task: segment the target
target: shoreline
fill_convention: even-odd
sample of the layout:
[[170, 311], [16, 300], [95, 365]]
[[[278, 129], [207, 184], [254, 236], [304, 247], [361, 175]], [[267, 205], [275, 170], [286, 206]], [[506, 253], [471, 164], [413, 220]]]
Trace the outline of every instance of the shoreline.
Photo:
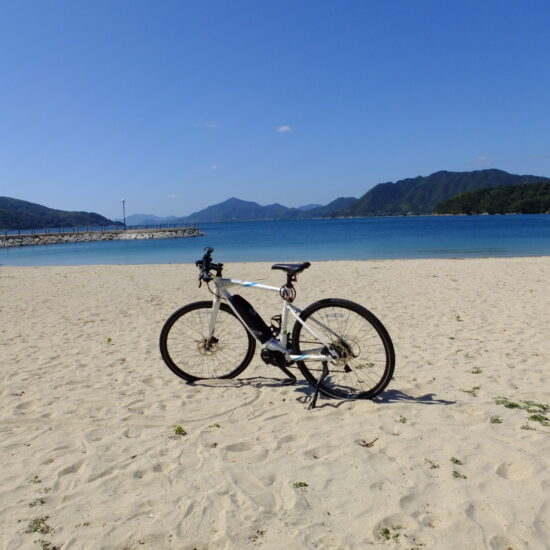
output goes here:
[[[468, 260], [476, 261], [487, 260], [508, 260], [537, 259], [550, 258], [550, 254], [541, 254], [537, 255], [503, 256], [462, 256], [451, 257], [389, 258], [345, 259], [315, 259], [311, 260], [311, 264], [328, 263], [346, 263], [363, 262], [367, 263], [376, 262], [422, 262], [431, 261], [438, 262]], [[0, 267], [17, 269], [22, 268], [70, 268], [87, 267], [91, 268], [96, 267], [147, 267], [176, 266], [195, 266], [195, 260], [187, 262], [116, 263], [80, 264], [45, 264], [28, 265], [4, 264], [0, 263]], [[224, 260], [224, 270], [232, 265], [239, 264], [249, 265], [254, 264], [270, 265], [276, 263], [285, 262], [286, 260], [269, 261], [247, 260]], [[310, 260], [305, 257], [300, 260], [290, 260], [286, 263], [297, 263]], [[196, 256], [200, 256], [199, 251]]]

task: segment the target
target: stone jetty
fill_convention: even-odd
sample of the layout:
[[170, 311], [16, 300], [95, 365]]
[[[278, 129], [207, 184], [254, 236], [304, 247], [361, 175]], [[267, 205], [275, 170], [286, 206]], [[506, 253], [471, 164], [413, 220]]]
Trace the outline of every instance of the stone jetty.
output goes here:
[[180, 238], [202, 236], [203, 234], [198, 228], [192, 227], [179, 227], [175, 228], [141, 229], [115, 230], [105, 230], [91, 231], [47, 233], [22, 234], [12, 235], [0, 234], [0, 248], [35, 245], [58, 244], [96, 241], [119, 240], [150, 239]]

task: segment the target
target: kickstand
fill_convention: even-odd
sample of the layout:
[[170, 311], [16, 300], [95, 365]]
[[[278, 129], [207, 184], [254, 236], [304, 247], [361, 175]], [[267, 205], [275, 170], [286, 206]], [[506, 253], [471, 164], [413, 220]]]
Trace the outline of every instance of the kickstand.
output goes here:
[[296, 383], [296, 378], [293, 373], [289, 371], [286, 367], [282, 366], [278, 367], [289, 377], [287, 379], [283, 379], [281, 382], [282, 385], [292, 385]]
[[322, 374], [318, 380], [316, 386], [314, 395], [308, 407], [308, 410], [315, 408], [318, 396], [319, 391], [319, 387], [327, 376], [328, 376], [329, 372], [328, 367], [326, 363], [323, 363], [323, 370]]

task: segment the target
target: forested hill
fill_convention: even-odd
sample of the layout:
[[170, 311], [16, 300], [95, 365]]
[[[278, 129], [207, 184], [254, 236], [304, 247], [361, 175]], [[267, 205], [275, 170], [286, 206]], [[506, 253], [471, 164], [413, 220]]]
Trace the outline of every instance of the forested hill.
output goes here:
[[353, 197], [341, 197], [324, 206], [316, 206], [312, 208], [290, 208], [277, 203], [263, 206], [255, 202], [232, 198], [199, 211], [178, 220], [197, 223], [204, 222], [217, 222], [263, 220], [299, 219], [329, 217], [341, 209], [355, 203], [357, 199]]
[[302, 217], [316, 218], [327, 217], [334, 217], [336, 213], [356, 203], [358, 198], [352, 197], [341, 197], [334, 200], [327, 205], [318, 207], [314, 209], [309, 210], [302, 215]]
[[277, 203], [270, 205], [262, 206], [255, 202], [241, 200], [234, 197], [220, 203], [208, 207], [183, 218], [182, 221], [197, 222], [220, 222], [237, 221], [258, 220], [291, 219], [296, 218], [301, 214], [300, 210], [286, 207]]
[[550, 213], [550, 182], [526, 184], [516, 186], [504, 186], [463, 193], [436, 206], [435, 213], [442, 214], [472, 214], [539, 213]]
[[424, 177], [409, 178], [395, 182], [382, 183], [377, 185], [362, 196], [351, 206], [337, 213], [342, 216], [401, 215], [410, 213], [415, 214], [432, 214], [438, 204], [464, 192], [501, 186], [515, 186], [528, 183], [550, 182], [550, 178], [528, 175], [516, 175], [494, 169], [467, 172], [456, 172], [440, 171]]
[[58, 227], [123, 225], [119, 222], [115, 222], [93, 212], [75, 212], [52, 209], [41, 205], [25, 201], [7, 197], [0, 197], [0, 230]]

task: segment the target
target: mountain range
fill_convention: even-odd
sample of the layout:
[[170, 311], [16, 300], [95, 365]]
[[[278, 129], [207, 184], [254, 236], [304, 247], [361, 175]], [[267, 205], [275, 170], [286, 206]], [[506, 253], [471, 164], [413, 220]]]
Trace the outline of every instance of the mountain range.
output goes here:
[[[438, 211], [438, 205], [462, 193], [499, 187], [523, 186], [538, 183], [550, 183], [550, 178], [530, 175], [517, 175], [494, 169], [465, 172], [439, 171], [429, 175], [378, 184], [358, 198], [340, 197], [323, 206], [314, 202], [294, 209], [277, 203], [263, 206], [255, 202], [242, 200], [234, 197], [183, 217], [161, 217], [148, 214], [132, 214], [125, 219], [128, 225], [148, 225], [170, 223], [194, 223], [265, 220], [379, 216], [389, 215], [430, 214]], [[46, 227], [120, 224], [120, 220], [115, 222], [97, 214], [85, 212], [69, 212], [51, 209], [37, 204], [0, 196], [0, 229], [16, 229]]]
[[322, 218], [331, 217], [355, 217], [414, 214], [418, 215], [434, 213], [438, 204], [465, 192], [502, 186], [513, 186], [536, 183], [550, 182], [550, 178], [530, 175], [514, 175], [495, 168], [477, 171], [461, 172], [439, 171], [428, 176], [422, 176], [378, 184], [359, 198], [347, 197], [339, 198], [324, 206], [315, 206], [309, 209], [299, 208], [289, 208], [279, 204], [262, 206], [257, 203], [231, 198], [221, 203], [216, 204], [177, 220], [179, 222], [187, 221], [191, 223], [257, 220]]
[[194, 223], [205, 222], [215, 222], [257, 220], [299, 219], [310, 218], [320, 218], [330, 216], [332, 212], [338, 211], [355, 203], [357, 199], [353, 197], [341, 197], [324, 206], [314, 206], [310, 208], [290, 208], [277, 203], [264, 206], [254, 202], [231, 198], [221, 203], [213, 205], [183, 218], [180, 220]]

